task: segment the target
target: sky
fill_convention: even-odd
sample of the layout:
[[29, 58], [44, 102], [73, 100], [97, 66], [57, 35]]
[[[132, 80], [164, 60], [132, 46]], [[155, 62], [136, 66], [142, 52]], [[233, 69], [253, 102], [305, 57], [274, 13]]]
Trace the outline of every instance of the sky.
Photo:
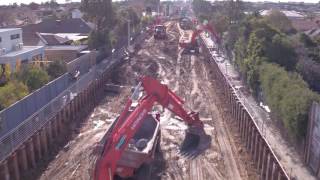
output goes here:
[[[12, 4], [16, 2], [18, 4], [24, 3], [25, 4], [29, 4], [30, 2], [34, 2], [39, 3], [48, 1], [50, 0], [0, 0], [0, 5], [5, 5]], [[266, 1], [279, 2], [300, 2], [302, 1], [308, 3], [316, 3], [320, 1], [318, 0], [268, 0]], [[245, 1], [258, 2], [262, 2], [266, 0], [243, 0]], [[59, 3], [64, 3], [67, 1], [65, 0], [55, 0]], [[79, 2], [82, 0], [70, 0], [73, 2]]]

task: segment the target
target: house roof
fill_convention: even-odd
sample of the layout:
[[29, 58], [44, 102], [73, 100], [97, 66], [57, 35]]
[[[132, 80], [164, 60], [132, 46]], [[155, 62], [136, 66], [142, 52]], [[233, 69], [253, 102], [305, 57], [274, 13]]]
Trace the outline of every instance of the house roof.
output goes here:
[[60, 45], [70, 41], [69, 39], [58, 36], [54, 34], [48, 33], [39, 33], [39, 34], [43, 39], [44, 40], [46, 45], [50, 45], [51, 46], [56, 45]]
[[314, 28], [316, 29], [309, 30], [305, 32], [305, 33], [311, 37], [315, 37], [320, 35], [320, 29], [318, 28]]
[[[304, 14], [300, 12], [294, 11], [280, 10], [280, 12], [281, 12], [287, 16], [289, 18], [304, 18], [305, 16]], [[270, 14], [272, 11], [272, 9], [268, 9], [270, 10], [264, 10], [260, 11], [260, 13], [262, 16], [266, 16]]]
[[15, 30], [19, 30], [21, 28], [0, 28], [0, 32], [5, 32]]
[[46, 20], [41, 22], [37, 24], [32, 24], [22, 27], [23, 29], [23, 31], [31, 31], [43, 33], [76, 33], [89, 34], [91, 30], [91, 29], [84, 20], [80, 19], [68, 19], [64, 20]]
[[23, 40], [24, 44], [29, 45], [37, 45], [40, 39], [38, 35], [35, 33], [74, 33], [85, 34], [89, 34], [92, 29], [88, 25], [84, 20], [80, 19], [68, 19], [64, 20], [46, 20], [41, 22], [37, 24], [33, 24], [27, 25], [22, 27], [23, 33]]

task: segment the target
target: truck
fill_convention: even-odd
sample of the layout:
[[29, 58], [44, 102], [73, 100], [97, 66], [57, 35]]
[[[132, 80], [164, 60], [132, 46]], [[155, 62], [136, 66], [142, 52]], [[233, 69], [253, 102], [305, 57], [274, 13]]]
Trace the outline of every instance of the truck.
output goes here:
[[165, 39], [167, 38], [166, 27], [164, 26], [165, 25], [159, 24], [155, 26], [154, 29], [154, 39]]

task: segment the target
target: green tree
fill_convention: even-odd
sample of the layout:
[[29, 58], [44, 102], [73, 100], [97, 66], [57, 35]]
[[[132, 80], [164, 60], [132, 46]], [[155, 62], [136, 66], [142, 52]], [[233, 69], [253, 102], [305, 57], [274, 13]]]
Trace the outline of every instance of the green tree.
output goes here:
[[29, 91], [33, 91], [37, 89], [42, 87], [44, 85], [49, 82], [49, 76], [46, 71], [42, 70], [42, 69], [35, 66], [30, 65], [22, 70], [18, 75], [18, 78], [22, 80], [23, 82], [23, 83], [27, 85], [29, 89]]
[[111, 48], [110, 32], [115, 22], [114, 16], [114, 12], [112, 6], [112, 1], [110, 0], [82, 0], [81, 3], [81, 10], [85, 13], [85, 17], [96, 24], [96, 29], [92, 32], [90, 34], [88, 43], [90, 48], [95, 49], [101, 49], [108, 52], [109, 53], [111, 50], [110, 46]]
[[13, 80], [14, 81], [10, 81], [9, 83], [2, 87], [0, 87], [0, 110], [4, 109], [4, 108], [8, 107], [12, 104], [21, 99], [27, 95], [28, 95], [28, 87], [26, 86], [21, 82], [20, 82]]
[[260, 78], [261, 87], [267, 102], [273, 112], [280, 117], [283, 123], [288, 130], [291, 137], [300, 138], [304, 137], [306, 134], [307, 125], [308, 121], [308, 112], [312, 101], [319, 101], [319, 96], [312, 92], [308, 87], [307, 83], [296, 73], [289, 73], [284, 69], [275, 64], [266, 63], [262, 63], [260, 67], [260, 73], [259, 80]]
[[294, 70], [298, 61], [297, 55], [294, 48], [292, 47], [291, 42], [286, 36], [283, 36], [279, 34], [277, 34], [273, 36], [271, 43], [268, 43], [266, 49], [267, 56], [268, 56], [271, 62], [274, 62], [284, 67], [288, 70]]
[[49, 64], [49, 65], [46, 69], [46, 70], [48, 74], [51, 78], [52, 79], [54, 79], [64, 74], [67, 70], [66, 65], [64, 61], [53, 61], [53, 62]]
[[257, 37], [255, 33], [252, 33], [250, 37], [249, 42], [247, 49], [247, 55], [245, 59], [244, 60], [244, 66], [246, 73], [246, 78], [249, 85], [252, 89], [254, 93], [258, 93], [259, 83], [259, 65], [267, 59], [264, 55], [263, 46], [263, 42]]
[[95, 22], [98, 31], [110, 30], [111, 27], [114, 22], [114, 12], [112, 6], [112, 1], [110, 0], [82, 0], [81, 3], [81, 9], [91, 21]]
[[290, 20], [286, 17], [286, 15], [278, 10], [272, 10], [269, 15], [265, 17], [266, 22], [275, 28], [276, 28], [282, 32], [287, 33], [295, 32], [295, 31]]

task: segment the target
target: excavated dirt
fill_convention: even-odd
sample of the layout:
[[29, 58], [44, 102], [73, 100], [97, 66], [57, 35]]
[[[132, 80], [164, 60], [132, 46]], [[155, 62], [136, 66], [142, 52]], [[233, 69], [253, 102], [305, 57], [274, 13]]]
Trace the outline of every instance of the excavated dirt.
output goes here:
[[138, 75], [146, 75], [155, 77], [168, 86], [173, 91], [185, 101], [184, 107], [189, 110], [200, 112], [200, 119], [205, 123], [205, 131], [211, 138], [211, 143], [209, 148], [204, 151], [195, 151], [187, 153], [182, 153], [179, 148], [184, 139], [186, 126], [183, 122], [179, 121], [173, 114], [164, 109], [161, 116], [161, 135], [160, 152], [156, 153], [155, 161], [150, 165], [151, 172], [149, 177], [146, 175], [145, 179], [186, 180], [229, 179], [235, 180], [242, 179], [258, 179], [251, 167], [246, 153], [242, 151], [239, 139], [233, 138], [236, 133], [233, 128], [227, 128], [227, 126], [233, 127], [233, 124], [229, 125], [230, 117], [227, 110], [223, 108], [222, 103], [219, 98], [219, 91], [214, 88], [215, 83], [210, 73], [210, 64], [207, 63], [202, 55], [182, 55], [181, 51], [178, 47], [179, 30], [176, 22], [167, 22], [168, 39], [164, 40], [159, 40], [155, 41], [151, 36], [141, 45], [142, 49], [132, 58], [118, 68], [114, 70], [110, 83], [114, 83], [127, 86], [129, 88], [124, 88], [117, 94], [107, 95], [97, 107], [79, 131], [81, 132], [68, 143], [67, 147], [63, 148], [49, 165], [39, 179], [44, 180], [53, 180], [90, 179], [96, 156], [95, 151], [95, 145], [101, 140], [109, 125], [121, 111], [127, 98], [130, 94], [130, 87], [136, 84]]

